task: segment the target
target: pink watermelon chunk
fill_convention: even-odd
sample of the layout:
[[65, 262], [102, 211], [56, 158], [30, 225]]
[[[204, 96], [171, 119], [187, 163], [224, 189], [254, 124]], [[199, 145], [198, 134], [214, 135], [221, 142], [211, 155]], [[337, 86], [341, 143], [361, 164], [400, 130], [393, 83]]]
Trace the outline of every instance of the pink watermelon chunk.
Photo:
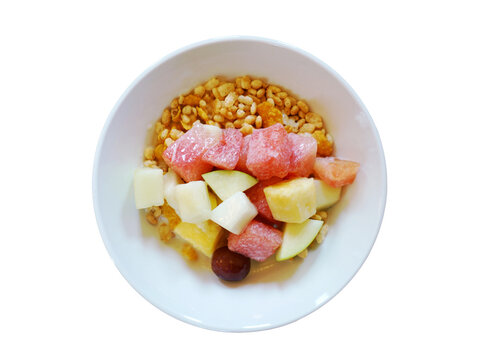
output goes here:
[[196, 124], [189, 130], [172, 144], [163, 152], [162, 156], [167, 165], [175, 171], [184, 181], [188, 182], [197, 180], [201, 180], [201, 175], [212, 170], [213, 166], [203, 160], [203, 154], [210, 148], [219, 142], [222, 136], [222, 132], [219, 128], [209, 125]]
[[239, 235], [229, 234], [228, 239], [228, 248], [232, 251], [243, 255], [258, 261], [264, 261], [276, 251], [282, 243], [283, 236], [282, 232], [270, 226], [253, 219]]
[[245, 193], [248, 197], [250, 201], [254, 204], [257, 209], [259, 214], [268, 220], [275, 222], [275, 220], [272, 215], [271, 211], [268, 205], [263, 189], [268, 186], [272, 185], [282, 180], [277, 177], [273, 177], [273, 178], [266, 180], [259, 181], [256, 185], [246, 191]]
[[249, 148], [249, 142], [251, 138], [251, 135], [246, 135], [243, 139], [243, 141], [239, 158], [238, 162], [235, 168], [235, 170], [241, 171], [246, 173], [250, 173], [246, 165], [248, 148]]
[[360, 165], [359, 163], [351, 161], [338, 159], [334, 157], [324, 157], [326, 158], [317, 157], [314, 166], [314, 174], [321, 180], [333, 187], [341, 187], [353, 183], [359, 169]]
[[266, 128], [253, 131], [249, 145], [246, 164], [247, 167], [258, 180], [266, 180], [275, 176], [283, 178], [288, 174], [291, 151], [286, 131], [282, 124], [276, 124]]
[[293, 133], [288, 133], [288, 138], [291, 149], [291, 156], [290, 161], [289, 176], [294, 177], [308, 177], [312, 173], [315, 162], [317, 150], [317, 141], [312, 136], [306, 135], [301, 135]]
[[204, 161], [218, 168], [223, 169], [231, 170], [235, 168], [239, 159], [241, 150], [243, 143], [243, 136], [239, 130], [231, 128], [228, 128], [223, 131], [223, 135], [221, 141], [210, 148], [204, 153], [203, 158]]

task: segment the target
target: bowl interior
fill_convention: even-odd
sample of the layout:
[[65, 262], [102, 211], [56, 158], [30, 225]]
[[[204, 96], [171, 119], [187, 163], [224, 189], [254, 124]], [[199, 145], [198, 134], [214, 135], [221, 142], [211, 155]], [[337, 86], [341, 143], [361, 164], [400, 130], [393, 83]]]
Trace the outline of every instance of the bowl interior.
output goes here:
[[[117, 267], [130, 284], [151, 303], [172, 316], [193, 324], [212, 329], [230, 331], [246, 331], [270, 328], [289, 323], [317, 309], [342, 289], [358, 270], [370, 251], [379, 229], [385, 205], [386, 189], [386, 171], [380, 140], [371, 118], [361, 102], [347, 84], [323, 63], [302, 51], [272, 41], [240, 38], [207, 42], [184, 49], [164, 59], [141, 75], [125, 93], [114, 108], [105, 126], [98, 146], [93, 177], [93, 192], [97, 221], [105, 244]], [[208, 269], [186, 263], [175, 249], [159, 241], [155, 228], [148, 226], [134, 205], [132, 182], [134, 169], [141, 165], [143, 148], [150, 140], [148, 130], [173, 98], [215, 75], [233, 77], [245, 74], [265, 78], [307, 101], [312, 110], [322, 115], [329, 132], [335, 137], [336, 156], [360, 162], [361, 167], [355, 183], [344, 191], [342, 200], [330, 211], [329, 232], [323, 244], [309, 253], [305, 260], [297, 259], [275, 268], [272, 261], [264, 263], [248, 281], [234, 285], [222, 282]]]

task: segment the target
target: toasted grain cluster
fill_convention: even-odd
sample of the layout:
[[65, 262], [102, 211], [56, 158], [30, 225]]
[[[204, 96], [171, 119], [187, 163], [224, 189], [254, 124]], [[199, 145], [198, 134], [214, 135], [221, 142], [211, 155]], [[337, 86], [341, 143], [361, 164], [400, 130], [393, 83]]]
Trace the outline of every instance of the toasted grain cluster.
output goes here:
[[[243, 135], [251, 134], [253, 130], [281, 123], [287, 132], [311, 134], [317, 141], [317, 156], [330, 156], [333, 151], [333, 138], [326, 131], [322, 117], [318, 114], [311, 111], [307, 103], [303, 100], [297, 98], [278, 86], [269, 84], [262, 79], [252, 78], [248, 76], [242, 76], [231, 80], [214, 77], [185, 94], [173, 99], [154, 125], [155, 135], [153, 145], [147, 147], [144, 151], [144, 167], [162, 168], [165, 172], [169, 169], [162, 158], [163, 151], [188, 130], [197, 122], [224, 128], [235, 128], [240, 130]], [[168, 241], [173, 236], [171, 231], [179, 220], [171, 207], [165, 204], [162, 211], [160, 207], [153, 207], [147, 210], [146, 218], [152, 225], [156, 225], [161, 215], [168, 219], [168, 224], [161, 223], [159, 228], [161, 240]], [[188, 248], [182, 252], [187, 259], [194, 259], [193, 250]], [[327, 214], [324, 210], [317, 214], [312, 218], [326, 220]]]

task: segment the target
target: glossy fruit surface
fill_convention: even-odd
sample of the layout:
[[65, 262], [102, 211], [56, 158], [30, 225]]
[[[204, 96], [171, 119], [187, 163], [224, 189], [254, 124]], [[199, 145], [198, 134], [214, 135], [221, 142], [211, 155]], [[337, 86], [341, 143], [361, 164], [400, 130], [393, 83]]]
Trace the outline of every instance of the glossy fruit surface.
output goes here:
[[308, 177], [312, 173], [315, 162], [317, 150], [317, 143], [313, 136], [306, 134], [302, 134], [288, 133], [288, 138], [291, 150], [291, 154], [289, 172], [289, 177]]
[[236, 170], [248, 173], [250, 173], [246, 165], [247, 159], [247, 154], [249, 147], [249, 142], [251, 138], [251, 135], [246, 135], [243, 139], [243, 141], [239, 158], [235, 168]]
[[315, 162], [314, 167], [314, 174], [321, 180], [333, 187], [341, 187], [353, 183], [360, 166], [360, 164], [356, 162], [329, 157], [323, 158], [318, 157]]
[[252, 220], [247, 226], [239, 235], [229, 234], [228, 239], [228, 248], [233, 251], [237, 252], [257, 261], [263, 261], [273, 254], [282, 243], [283, 233], [279, 230], [271, 226], [255, 220]]
[[265, 218], [270, 221], [276, 221], [273, 217], [265, 196], [263, 189], [268, 186], [273, 185], [283, 180], [277, 177], [274, 177], [267, 180], [263, 180], [259, 182], [255, 185], [246, 191], [245, 193], [257, 209], [259, 214]]
[[236, 129], [228, 128], [223, 131], [221, 141], [210, 148], [206, 152], [203, 156], [203, 160], [212, 165], [220, 169], [224, 169], [231, 170], [235, 168], [238, 162], [243, 144], [243, 137], [240, 131]]
[[228, 281], [239, 281], [245, 278], [248, 274], [250, 270], [250, 259], [240, 254], [230, 251], [227, 246], [225, 246], [215, 250], [212, 257], [211, 266], [213, 271], [220, 279]]
[[254, 130], [251, 136], [248, 146], [246, 165], [253, 176], [260, 180], [266, 180], [275, 176], [283, 178], [288, 174], [291, 155], [290, 145], [287, 137], [287, 133], [282, 124], [277, 124], [263, 129]]
[[198, 124], [194, 126], [182, 136], [174, 142], [163, 152], [162, 156], [167, 165], [179, 175], [186, 182], [201, 180], [201, 174], [209, 172], [213, 169], [212, 165], [203, 160], [203, 154], [210, 148], [219, 143], [222, 137], [222, 130], [214, 126]]

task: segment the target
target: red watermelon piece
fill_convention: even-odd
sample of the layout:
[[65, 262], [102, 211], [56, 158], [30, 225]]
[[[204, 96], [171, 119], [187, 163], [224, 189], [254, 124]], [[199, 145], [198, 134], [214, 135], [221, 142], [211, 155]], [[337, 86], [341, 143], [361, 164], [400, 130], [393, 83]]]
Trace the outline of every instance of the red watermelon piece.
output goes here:
[[277, 177], [273, 177], [273, 178], [266, 180], [259, 181], [256, 185], [246, 191], [245, 193], [257, 209], [259, 214], [268, 220], [274, 222], [276, 222], [272, 215], [271, 211], [268, 205], [263, 189], [268, 186], [275, 184], [283, 179]]
[[238, 162], [235, 168], [235, 170], [241, 171], [246, 173], [250, 173], [246, 165], [248, 148], [249, 148], [249, 142], [251, 138], [251, 135], [246, 135], [243, 139], [243, 141], [239, 158]]
[[333, 187], [339, 187], [353, 183], [359, 168], [360, 164], [356, 162], [338, 159], [334, 157], [326, 157], [324, 158], [318, 157], [315, 162], [314, 169], [314, 174], [321, 180]]
[[241, 254], [257, 261], [263, 261], [275, 253], [282, 243], [283, 235], [281, 231], [270, 226], [255, 220], [252, 220], [241, 233], [237, 235], [230, 233], [228, 237], [228, 248], [232, 251]]
[[288, 133], [288, 138], [291, 149], [291, 154], [289, 170], [289, 176], [294, 177], [308, 177], [312, 173], [315, 162], [317, 150], [317, 142], [313, 136], [302, 134]]
[[231, 170], [235, 168], [239, 159], [243, 142], [243, 136], [239, 130], [231, 128], [226, 128], [223, 132], [221, 141], [210, 148], [204, 153], [203, 158], [204, 161], [218, 168], [223, 169]]
[[247, 156], [246, 166], [258, 180], [266, 180], [275, 176], [283, 178], [288, 174], [291, 151], [286, 131], [282, 124], [276, 124], [264, 129], [254, 130], [251, 136]]
[[210, 148], [219, 142], [222, 136], [222, 130], [214, 126], [208, 125], [197, 124], [189, 130], [172, 144], [163, 152], [162, 156], [167, 165], [175, 171], [186, 182], [198, 180], [202, 180], [201, 175], [212, 170], [213, 166], [203, 160], [203, 154]]

